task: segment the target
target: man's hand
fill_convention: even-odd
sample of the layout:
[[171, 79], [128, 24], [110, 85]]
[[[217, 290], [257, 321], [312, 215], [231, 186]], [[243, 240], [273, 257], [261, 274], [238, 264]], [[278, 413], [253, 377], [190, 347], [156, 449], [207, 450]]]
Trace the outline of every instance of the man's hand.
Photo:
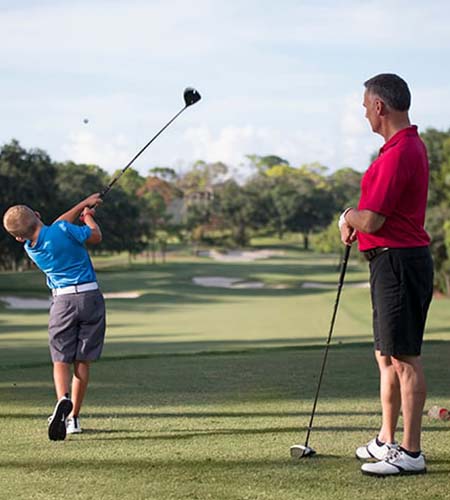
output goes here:
[[338, 224], [339, 229], [341, 234], [341, 239], [343, 243], [347, 245], [351, 245], [356, 239], [356, 230], [346, 221], [346, 216], [349, 212], [353, 210], [353, 208], [349, 207], [342, 213], [339, 219]]
[[342, 242], [346, 245], [351, 245], [357, 239], [356, 234], [356, 230], [349, 225], [348, 223], [344, 222], [340, 227], [341, 238]]

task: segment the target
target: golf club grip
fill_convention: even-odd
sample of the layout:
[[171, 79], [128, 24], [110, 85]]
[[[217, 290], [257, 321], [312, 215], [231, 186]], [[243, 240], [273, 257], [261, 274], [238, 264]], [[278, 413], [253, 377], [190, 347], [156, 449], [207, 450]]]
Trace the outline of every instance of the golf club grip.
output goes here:
[[117, 176], [113, 178], [107, 186], [101, 191], [100, 195], [102, 199], [103, 199], [113, 186], [121, 177], [126, 171], [134, 162], [163, 131], [188, 107], [186, 104], [179, 112], [174, 115], [172, 119], [154, 135], [150, 141], [143, 147], [141, 149], [129, 162], [121, 171]]
[[328, 354], [331, 339], [339, 302], [341, 292], [343, 285], [351, 249], [351, 245], [346, 245], [343, 258], [342, 260], [337, 293], [335, 302], [328, 336], [323, 357], [321, 369], [318, 382], [310, 420], [308, 427], [305, 443], [306, 448], [308, 445], [309, 439], [312, 428], [314, 418], [318, 400]]

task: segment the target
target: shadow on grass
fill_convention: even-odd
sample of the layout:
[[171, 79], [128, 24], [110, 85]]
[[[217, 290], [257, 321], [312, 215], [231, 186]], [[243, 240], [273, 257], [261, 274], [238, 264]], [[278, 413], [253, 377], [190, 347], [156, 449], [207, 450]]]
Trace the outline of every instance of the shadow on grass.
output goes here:
[[[143, 429], [141, 436], [130, 436], [107, 438], [97, 437], [82, 440], [101, 441], [140, 441], [177, 440], [181, 439], [186, 440], [204, 437], [205, 438], [221, 436], [235, 436], [258, 435], [274, 434], [278, 435], [286, 433], [306, 433], [306, 427], [275, 427], [266, 429], [250, 428], [252, 429], [241, 428], [208, 430], [210, 429], [191, 431], [182, 431], [178, 430], [167, 433], [163, 432], [148, 436]], [[377, 432], [379, 427], [368, 426], [346, 427], [337, 427], [318, 427], [314, 428], [314, 432], [345, 432], [364, 431]], [[98, 430], [100, 435], [102, 430]]]

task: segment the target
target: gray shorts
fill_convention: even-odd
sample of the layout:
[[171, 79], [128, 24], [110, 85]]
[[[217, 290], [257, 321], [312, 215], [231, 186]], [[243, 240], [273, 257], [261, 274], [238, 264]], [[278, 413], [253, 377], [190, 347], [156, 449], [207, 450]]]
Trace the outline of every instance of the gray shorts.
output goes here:
[[99, 359], [103, 348], [106, 324], [105, 319], [105, 305], [102, 293], [97, 290], [74, 294], [54, 296], [50, 307], [49, 330], [49, 344], [52, 361], [70, 363], [77, 361], [94, 361]]

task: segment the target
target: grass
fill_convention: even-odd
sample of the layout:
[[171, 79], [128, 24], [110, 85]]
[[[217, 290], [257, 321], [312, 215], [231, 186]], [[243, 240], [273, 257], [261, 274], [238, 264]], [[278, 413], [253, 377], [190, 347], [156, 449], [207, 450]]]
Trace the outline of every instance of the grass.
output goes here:
[[[288, 249], [284, 257], [247, 264], [218, 264], [204, 258], [170, 256], [167, 265], [148, 266], [138, 260], [128, 267], [123, 259], [100, 259], [96, 264], [104, 291], [143, 290], [140, 300], [108, 300], [108, 339], [103, 359], [95, 365], [82, 423], [87, 432], [57, 443], [47, 441], [45, 419], [55, 404], [46, 344], [47, 312], [13, 311], [0, 307], [0, 485], [0, 498], [59, 499], [69, 495], [76, 499], [307, 499], [330, 499], [383, 497], [449, 499], [448, 480], [450, 469], [450, 423], [424, 419], [424, 443], [429, 473], [421, 477], [379, 479], [362, 477], [353, 451], [376, 433], [379, 423], [378, 382], [372, 354], [368, 289], [344, 288], [310, 444], [319, 452], [317, 457], [294, 462], [289, 457], [289, 446], [304, 441], [336, 290], [301, 289], [302, 281], [337, 282], [336, 259]], [[450, 354], [447, 300], [434, 301], [423, 350], [430, 393], [427, 405], [448, 403], [448, 361]], [[288, 286], [284, 289], [226, 290], [195, 287], [191, 277], [204, 275], [234, 276]], [[32, 272], [19, 275], [0, 273], [0, 295], [46, 295], [43, 278]], [[352, 261], [346, 283], [367, 280], [367, 269]]]

